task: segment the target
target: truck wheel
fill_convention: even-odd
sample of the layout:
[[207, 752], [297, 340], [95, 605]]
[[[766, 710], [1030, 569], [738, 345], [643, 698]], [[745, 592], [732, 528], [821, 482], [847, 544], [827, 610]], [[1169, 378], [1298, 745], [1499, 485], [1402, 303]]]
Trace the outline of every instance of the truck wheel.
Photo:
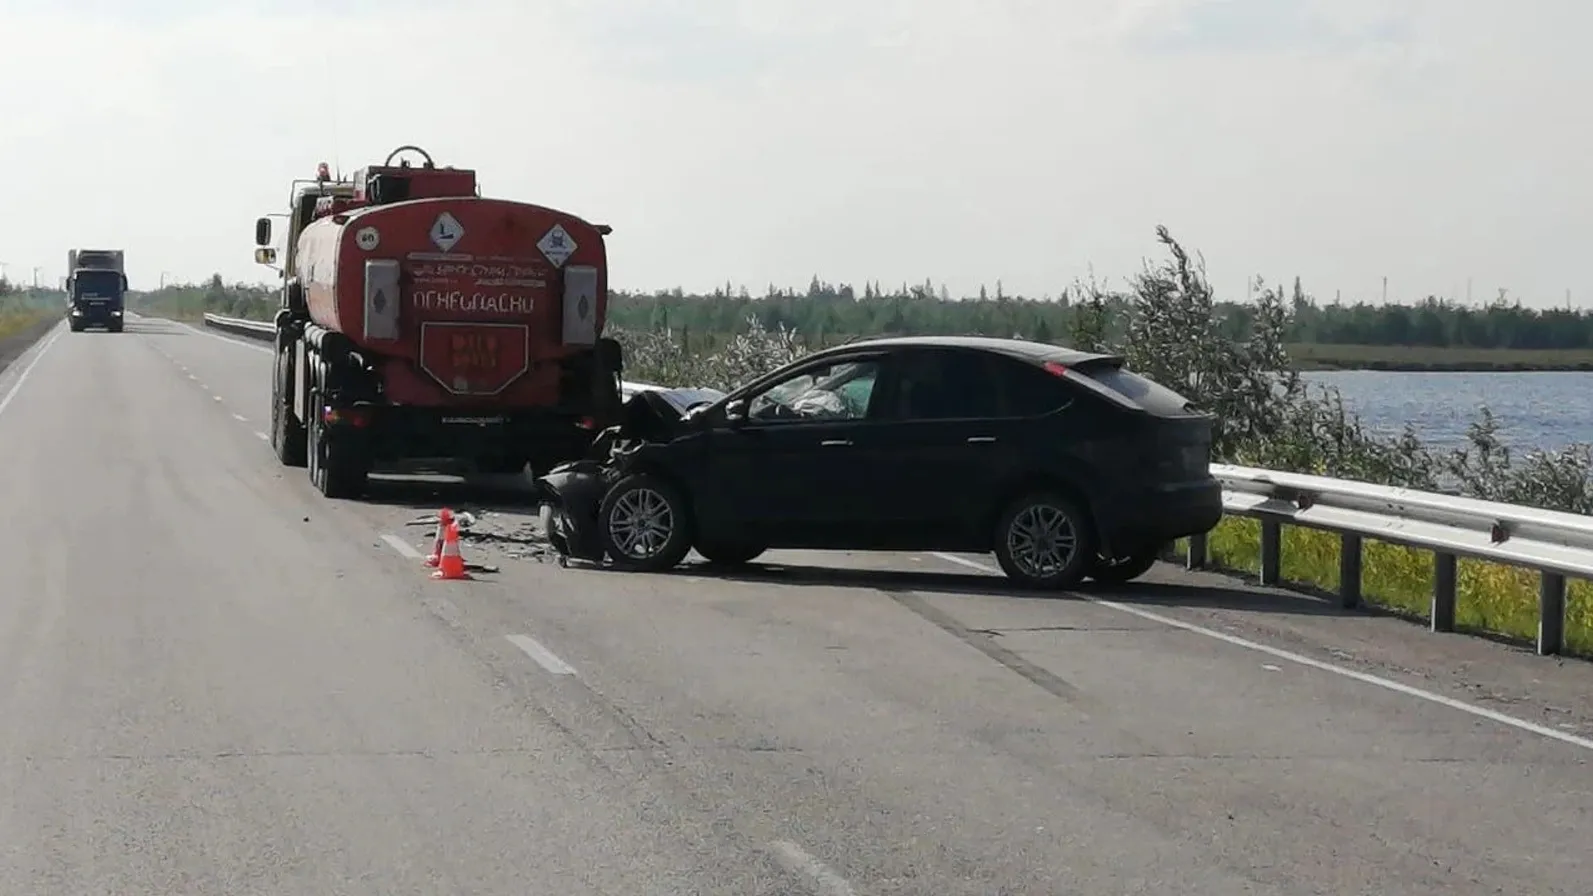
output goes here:
[[367, 458], [359, 445], [344, 439], [330, 437], [323, 416], [317, 411], [321, 404], [321, 388], [331, 371], [324, 361], [317, 364], [317, 381], [310, 390], [308, 434], [308, 455], [309, 475], [313, 485], [327, 498], [340, 499], [352, 499], [362, 495], [366, 487], [369, 469]]
[[70, 331], [75, 332], [82, 332], [84, 329], [84, 325], [78, 320], [72, 318], [69, 322]]
[[1024, 586], [1052, 590], [1067, 589], [1077, 584], [1091, 569], [1096, 553], [1094, 528], [1088, 514], [1080, 504], [1061, 494], [1039, 491], [1012, 502], [1001, 515], [995, 531], [995, 556], [1004, 573], [1011, 579]]
[[690, 522], [686, 503], [678, 488], [658, 476], [643, 473], [628, 476], [613, 485], [604, 496], [599, 511], [599, 534], [606, 553], [617, 568], [639, 572], [661, 572], [675, 567], [691, 549]]
[[108, 331], [112, 333], [120, 333], [124, 332], [124, 324], [122, 320], [112, 320], [107, 326]]
[[276, 352], [272, 397], [272, 408], [271, 445], [281, 464], [290, 467], [304, 467], [307, 463], [307, 434], [303, 423], [295, 416], [292, 405], [292, 375], [295, 347], [291, 345]]

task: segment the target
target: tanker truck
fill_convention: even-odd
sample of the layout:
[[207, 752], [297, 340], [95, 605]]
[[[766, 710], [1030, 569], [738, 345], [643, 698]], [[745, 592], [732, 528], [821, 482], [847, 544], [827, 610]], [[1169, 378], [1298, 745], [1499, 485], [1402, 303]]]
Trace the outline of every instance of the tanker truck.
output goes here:
[[128, 283], [125, 273], [125, 254], [123, 250], [95, 249], [70, 249], [68, 253], [67, 272], [65, 283], [67, 319], [72, 332], [80, 332], [91, 326], [103, 327], [110, 332], [122, 332], [124, 328], [125, 295]]
[[[544, 472], [556, 464], [582, 456], [597, 433], [619, 419], [621, 354], [618, 342], [603, 336], [607, 297], [606, 225], [595, 225], [574, 214], [529, 203], [481, 196], [474, 170], [437, 166], [426, 151], [406, 145], [347, 179], [334, 179], [323, 161], [313, 180], [294, 180], [288, 214], [257, 219], [255, 261], [277, 270], [283, 282], [275, 326], [270, 442], [281, 464], [305, 468], [315, 488], [329, 498], [360, 498], [374, 467], [405, 461], [452, 461], [488, 473]], [[281, 260], [273, 240], [272, 217], [287, 218]], [[409, 151], [422, 157], [420, 165], [394, 160]]]

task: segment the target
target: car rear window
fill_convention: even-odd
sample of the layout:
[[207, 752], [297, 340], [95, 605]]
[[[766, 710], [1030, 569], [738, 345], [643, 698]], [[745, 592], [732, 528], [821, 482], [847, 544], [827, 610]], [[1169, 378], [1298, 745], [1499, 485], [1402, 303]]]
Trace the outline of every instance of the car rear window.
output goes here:
[[1178, 393], [1151, 380], [1115, 365], [1100, 365], [1074, 369], [1077, 373], [1090, 379], [1150, 413], [1160, 415], [1183, 415], [1191, 412], [1189, 400]]

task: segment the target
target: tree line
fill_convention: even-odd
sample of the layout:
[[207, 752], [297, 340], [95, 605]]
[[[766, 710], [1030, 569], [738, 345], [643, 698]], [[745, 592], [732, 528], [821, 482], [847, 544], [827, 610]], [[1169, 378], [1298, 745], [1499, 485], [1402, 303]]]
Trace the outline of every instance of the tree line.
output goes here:
[[[1034, 297], [1006, 293], [1000, 281], [972, 296], [953, 298], [943, 284], [896, 285], [832, 283], [814, 276], [804, 290], [767, 285], [759, 296], [728, 283], [708, 293], [688, 293], [679, 288], [648, 292], [612, 291], [609, 316], [615, 325], [630, 330], [668, 328], [687, 337], [720, 338], [738, 332], [751, 316], [767, 329], [788, 329], [801, 335], [808, 345], [821, 345], [865, 336], [979, 334], [1065, 342], [1105, 320], [1124, 320], [1132, 303], [1131, 290], [1078, 282], [1052, 296]], [[1502, 293], [1485, 305], [1470, 306], [1434, 295], [1414, 304], [1322, 303], [1306, 292], [1297, 278], [1287, 293], [1258, 280], [1254, 292], [1284, 295], [1288, 313], [1283, 339], [1294, 344], [1533, 350], [1593, 349], [1593, 310], [1530, 308]], [[217, 273], [199, 284], [183, 283], [130, 295], [132, 308], [191, 318], [206, 312], [267, 320], [277, 308], [277, 287], [226, 281]], [[1258, 309], [1255, 302], [1215, 301], [1214, 310], [1222, 332], [1234, 337], [1252, 330]], [[34, 293], [20, 290], [0, 279], [0, 295]], [[59, 290], [35, 291], [58, 296]]]
[[[973, 296], [954, 298], [933, 282], [887, 289], [870, 282], [860, 292], [851, 285], [830, 283], [814, 277], [805, 290], [768, 287], [760, 297], [726, 285], [704, 295], [681, 291], [613, 292], [609, 315], [617, 325], [631, 329], [669, 327], [686, 333], [719, 334], [733, 333], [752, 315], [767, 329], [789, 328], [810, 344], [823, 344], [860, 336], [979, 334], [1065, 342], [1095, 317], [1123, 319], [1133, 302], [1129, 291], [1079, 283], [1054, 297], [1036, 298], [1005, 294], [1000, 283]], [[1283, 339], [1298, 344], [1451, 347], [1482, 349], [1593, 349], [1593, 310], [1533, 309], [1502, 294], [1486, 305], [1472, 307], [1434, 296], [1413, 305], [1321, 303], [1304, 291], [1297, 278], [1286, 298], [1289, 313]], [[1214, 304], [1219, 326], [1229, 336], [1250, 332], [1258, 310], [1254, 302], [1218, 301]], [[1270, 286], [1258, 280], [1254, 291], [1264, 293]]]

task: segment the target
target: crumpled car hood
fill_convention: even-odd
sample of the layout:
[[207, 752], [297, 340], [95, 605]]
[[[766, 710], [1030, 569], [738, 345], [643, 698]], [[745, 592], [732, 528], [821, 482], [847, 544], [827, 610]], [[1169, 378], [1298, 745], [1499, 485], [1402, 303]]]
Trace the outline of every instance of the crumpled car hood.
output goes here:
[[711, 388], [677, 388], [639, 391], [623, 404], [620, 418], [618, 437], [624, 441], [665, 442], [673, 440], [686, 432], [685, 413], [695, 405], [718, 401], [726, 394]]

